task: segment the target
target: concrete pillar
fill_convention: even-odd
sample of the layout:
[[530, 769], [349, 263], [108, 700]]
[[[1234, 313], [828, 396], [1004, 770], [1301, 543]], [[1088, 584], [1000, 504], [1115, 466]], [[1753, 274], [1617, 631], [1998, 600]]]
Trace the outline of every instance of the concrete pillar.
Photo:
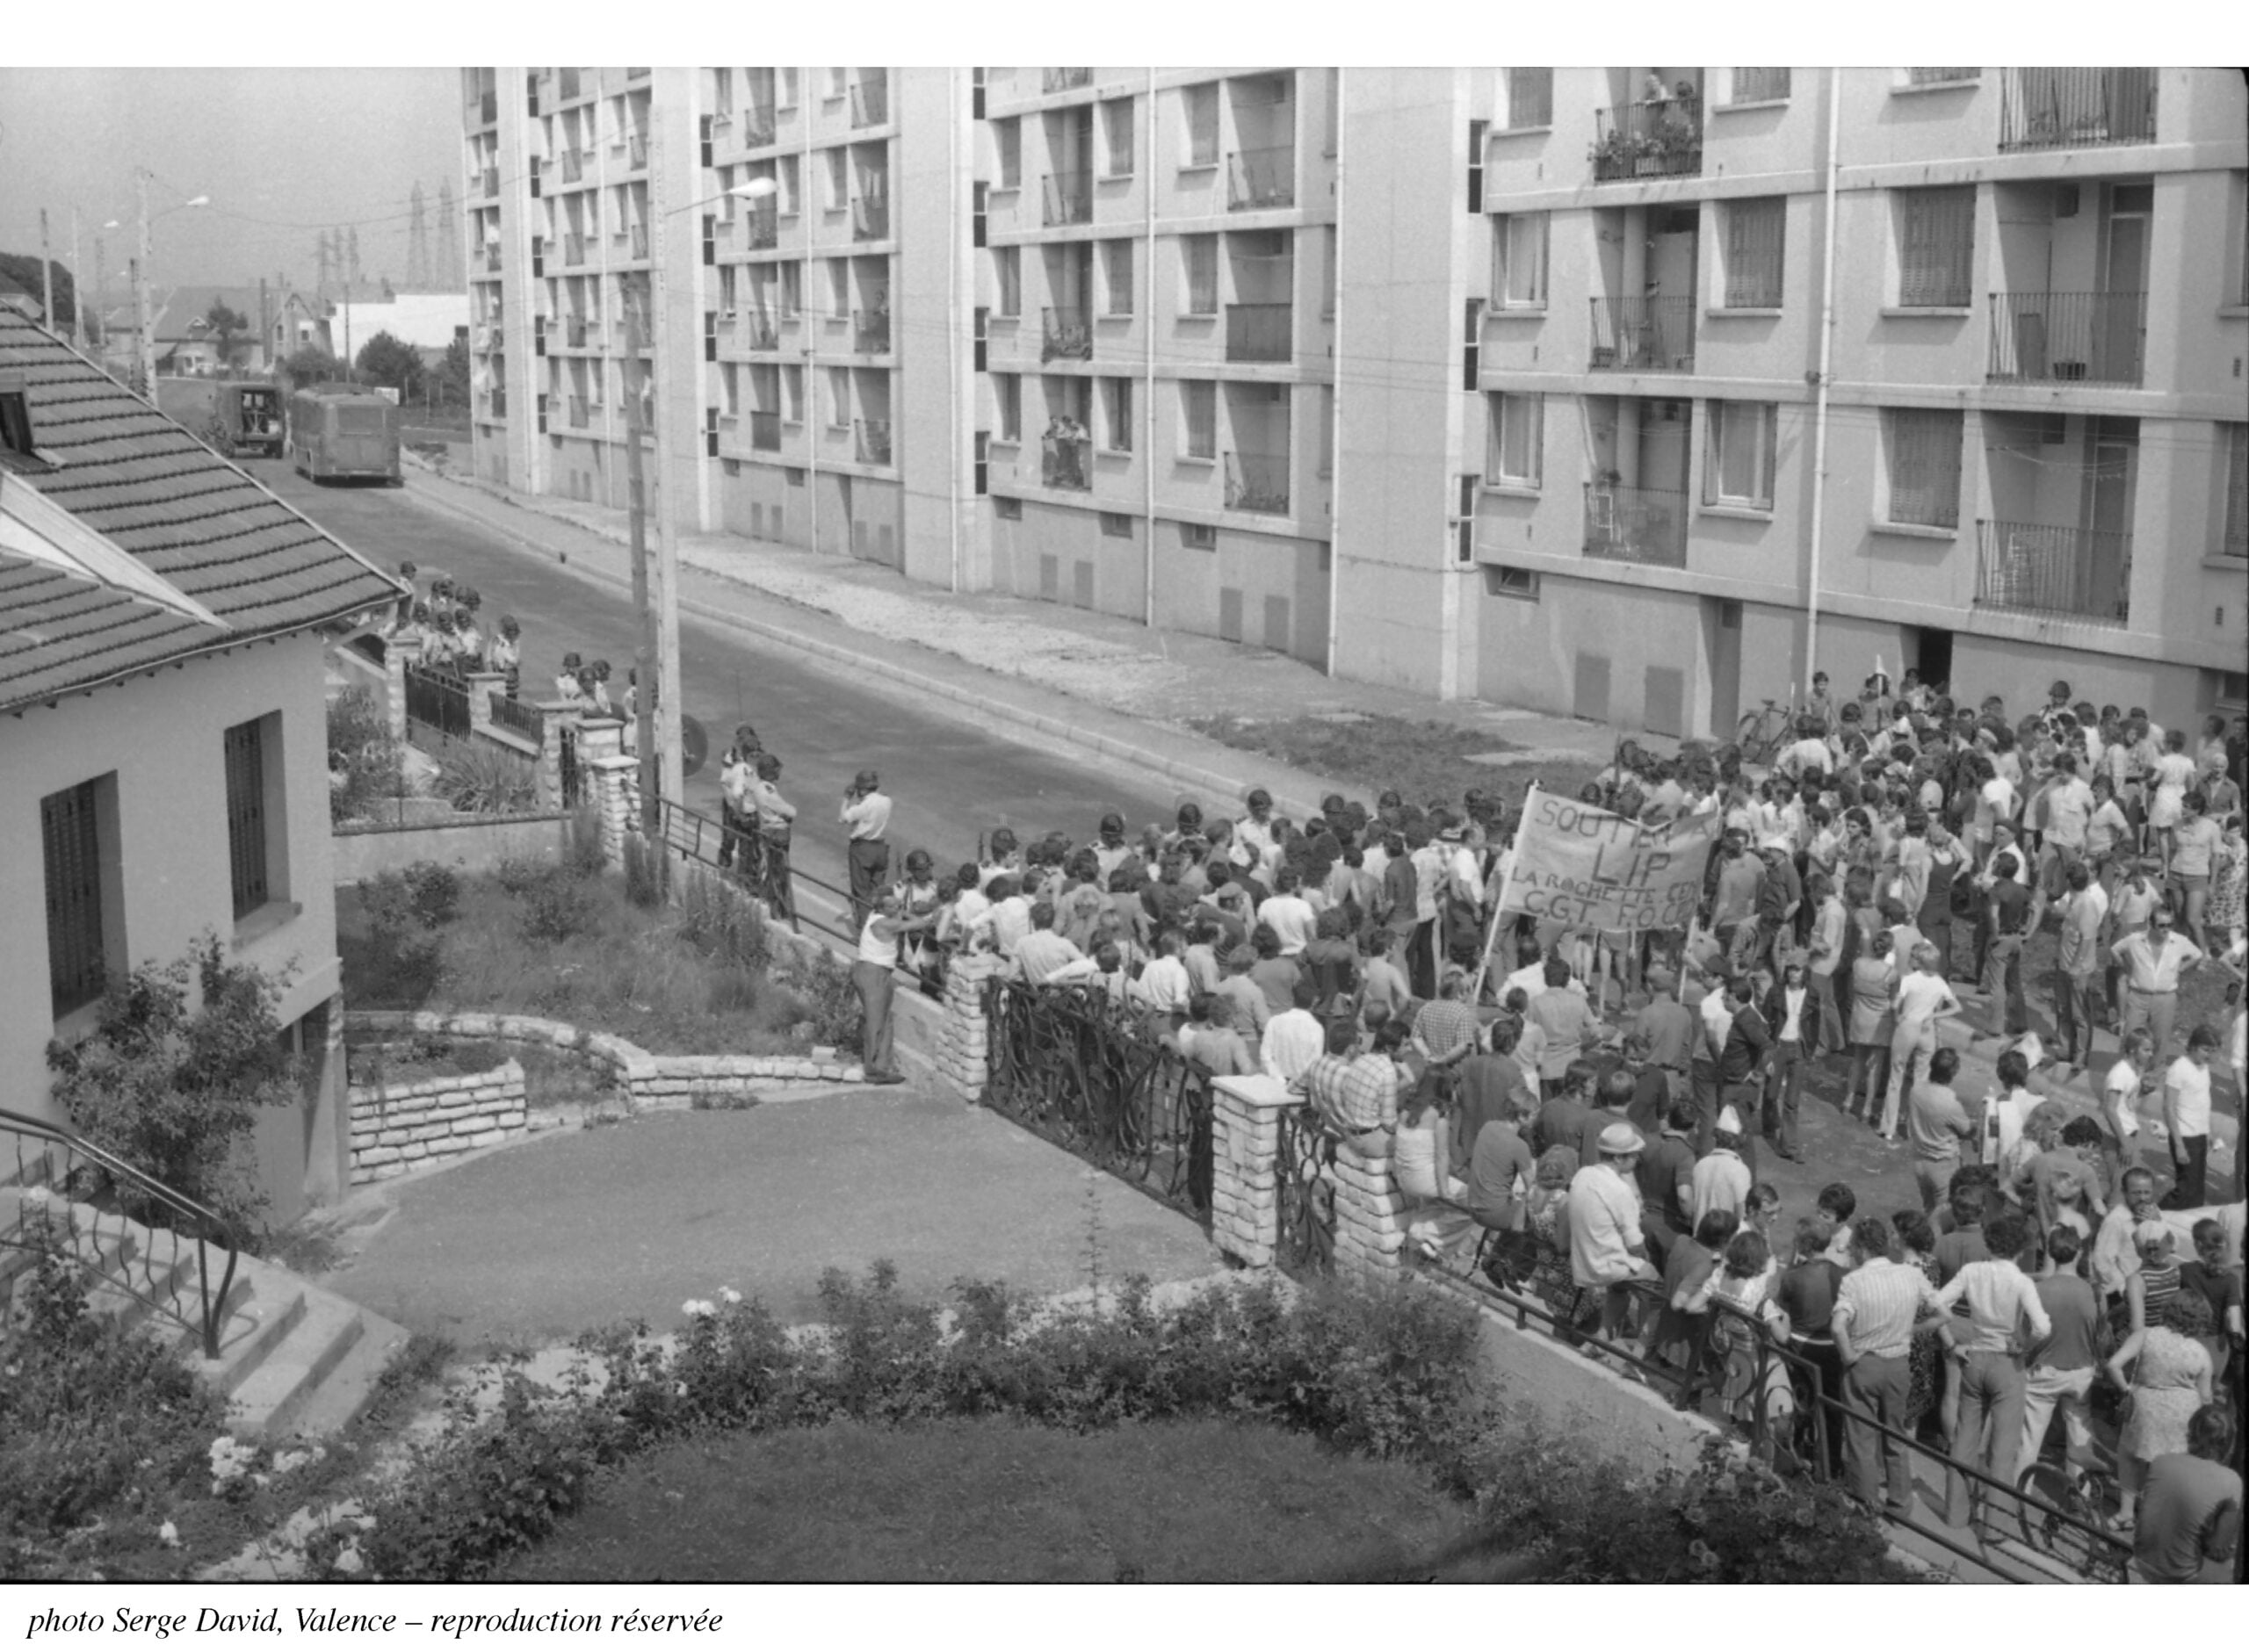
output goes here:
[[402, 742], [407, 739], [407, 710], [405, 674], [409, 666], [419, 664], [422, 650], [420, 638], [403, 634], [389, 638], [386, 644], [387, 711], [391, 739]]
[[490, 729], [492, 725], [491, 697], [494, 693], [504, 693], [506, 683], [505, 673], [475, 672], [466, 675], [471, 735]]
[[1006, 971], [1006, 963], [994, 954], [959, 954], [949, 962], [943, 1016], [937, 1033], [936, 1057], [939, 1072], [971, 1102], [982, 1097], [988, 1079], [989, 1032], [987, 1010], [987, 983]]
[[1278, 1240], [1277, 1174], [1281, 1118], [1296, 1100], [1278, 1079], [1261, 1075], [1216, 1078], [1212, 1082], [1213, 1174], [1211, 1229], [1213, 1240], [1223, 1253], [1246, 1266], [1266, 1267], [1274, 1264]]
[[1396, 1187], [1385, 1143], [1381, 1157], [1364, 1155], [1345, 1142], [1338, 1145], [1335, 1157], [1336, 1197], [1335, 1267], [1338, 1274], [1387, 1274], [1401, 1267], [1407, 1226], [1406, 1202]]
[[575, 731], [577, 718], [562, 701], [534, 703], [542, 715], [540, 746], [535, 769], [539, 808], [556, 812], [562, 809], [561, 747], [565, 726]]
[[616, 754], [587, 758], [581, 754], [581, 769], [589, 778], [591, 797], [598, 811], [603, 847], [611, 866], [622, 866], [626, 835], [636, 826], [632, 785], [638, 767], [634, 760]]

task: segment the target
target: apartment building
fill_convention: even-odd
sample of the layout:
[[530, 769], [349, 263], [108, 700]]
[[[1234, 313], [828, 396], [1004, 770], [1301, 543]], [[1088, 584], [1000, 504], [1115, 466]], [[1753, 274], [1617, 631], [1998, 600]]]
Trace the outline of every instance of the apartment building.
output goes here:
[[[1346, 199], [1386, 202], [1382, 234], [1344, 213], [1342, 419], [1337, 674], [1566, 711], [1670, 735], [1722, 731], [1819, 667], [1853, 684], [1877, 663], [2021, 699], [2064, 676], [2082, 697], [2184, 711], [2243, 702], [2249, 562], [2244, 88], [2232, 73], [2135, 69], [1634, 68], [1350, 73], [1345, 93]], [[1448, 374], [1418, 372], [1441, 327], [1451, 331]], [[1387, 491], [1362, 501], [1369, 469]]]
[[1820, 666], [1847, 682], [1881, 664], [2017, 693], [2058, 673], [2094, 699], [2197, 708], [2245, 697], [2249, 150], [2240, 79], [2214, 70], [1630, 68], [1586, 69], [714, 69], [464, 71], [479, 470], [507, 487], [626, 503], [625, 290], [663, 258], [664, 428], [683, 524], [856, 555], [955, 589], [999, 589], [1284, 651], [1352, 678], [1568, 711], [1667, 734], [1717, 732]]

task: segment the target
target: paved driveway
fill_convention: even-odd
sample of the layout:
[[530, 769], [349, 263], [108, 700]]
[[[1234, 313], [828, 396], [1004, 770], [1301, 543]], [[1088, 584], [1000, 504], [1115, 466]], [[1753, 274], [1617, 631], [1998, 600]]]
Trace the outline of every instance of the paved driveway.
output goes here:
[[894, 1261], [907, 1293], [935, 1298], [957, 1277], [997, 1278], [1031, 1293], [1063, 1291], [1086, 1283], [1089, 1231], [1097, 1226], [1104, 1280], [1139, 1271], [1158, 1280], [1204, 1275], [1223, 1263], [1197, 1225], [987, 1111], [900, 1089], [847, 1091], [740, 1112], [654, 1114], [610, 1128], [562, 1130], [417, 1180], [385, 1185], [375, 1195], [394, 1208], [352, 1259], [321, 1282], [409, 1328], [445, 1334], [461, 1345], [543, 1344], [636, 1315], [662, 1331], [677, 1324], [680, 1302], [733, 1286], [792, 1323], [818, 1318], [814, 1286], [827, 1266], [860, 1273], [878, 1258]]

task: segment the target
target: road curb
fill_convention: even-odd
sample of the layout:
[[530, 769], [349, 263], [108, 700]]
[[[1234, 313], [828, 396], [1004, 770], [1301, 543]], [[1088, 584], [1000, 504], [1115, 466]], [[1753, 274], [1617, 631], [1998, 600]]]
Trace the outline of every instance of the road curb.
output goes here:
[[[1171, 758], [1062, 718], [1016, 707], [873, 656], [793, 634], [770, 623], [727, 612], [698, 599], [682, 596], [681, 610], [711, 623], [736, 627], [782, 646], [929, 696], [963, 704], [1014, 728], [1071, 745], [1084, 753], [1132, 766], [1171, 783], [1190, 787], [1240, 804], [1256, 785], [1221, 776], [1215, 770]], [[419, 487], [415, 493], [438, 509], [478, 523], [604, 584], [630, 590], [630, 581], [582, 563], [574, 563], [517, 528], [490, 520]], [[589, 533], [613, 545], [620, 542], [597, 529], [521, 504], [476, 484], [462, 483], [504, 506]], [[1276, 794], [1276, 805], [1301, 819], [1318, 812], [1318, 793]], [[789, 600], [712, 569], [696, 569], [777, 602]], [[1342, 783], [1333, 783], [1332, 790], [1371, 807], [1371, 795]]]

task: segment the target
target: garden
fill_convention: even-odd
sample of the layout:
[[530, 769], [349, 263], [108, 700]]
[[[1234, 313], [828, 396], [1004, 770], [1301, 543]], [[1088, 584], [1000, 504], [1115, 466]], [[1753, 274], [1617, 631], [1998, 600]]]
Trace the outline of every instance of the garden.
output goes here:
[[370, 688], [352, 687], [335, 696], [328, 706], [331, 823], [337, 826], [420, 820], [430, 806], [482, 817], [532, 814], [539, 807], [534, 760], [490, 740], [448, 739], [423, 725], [417, 727], [416, 746], [393, 739], [384, 708]]

